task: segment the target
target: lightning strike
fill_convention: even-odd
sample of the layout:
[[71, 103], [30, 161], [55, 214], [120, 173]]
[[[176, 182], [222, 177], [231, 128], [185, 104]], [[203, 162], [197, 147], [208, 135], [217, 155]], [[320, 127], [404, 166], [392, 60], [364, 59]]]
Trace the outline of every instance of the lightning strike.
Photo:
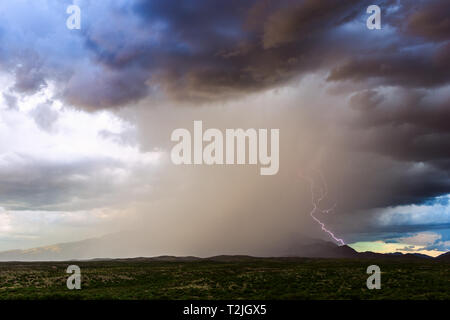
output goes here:
[[324, 223], [315, 216], [316, 211], [319, 211], [323, 213], [328, 213], [332, 212], [336, 206], [335, 203], [331, 208], [324, 210], [320, 209], [319, 206], [320, 202], [327, 196], [328, 192], [328, 188], [325, 180], [321, 172], [318, 171], [320, 177], [322, 181], [323, 187], [319, 187], [320, 193], [320, 197], [316, 199], [314, 190], [315, 186], [314, 180], [311, 178], [306, 176], [304, 177], [309, 183], [311, 195], [311, 201], [313, 208], [310, 215], [314, 221], [318, 223], [321, 227], [322, 231], [328, 234], [333, 240], [341, 245], [345, 245], [344, 240], [339, 238], [335, 236], [333, 232], [326, 227]]

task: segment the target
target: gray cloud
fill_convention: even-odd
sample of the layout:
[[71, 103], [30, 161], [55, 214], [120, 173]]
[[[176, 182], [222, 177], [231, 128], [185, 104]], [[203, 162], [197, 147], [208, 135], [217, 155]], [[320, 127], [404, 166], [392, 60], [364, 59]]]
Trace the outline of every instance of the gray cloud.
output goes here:
[[[100, 169], [108, 165], [108, 159], [87, 160], [81, 163], [75, 162], [68, 164], [58, 164], [45, 162], [16, 154], [22, 165], [18, 165], [16, 161], [9, 165], [3, 165], [0, 171], [1, 188], [0, 206], [10, 210], [78, 210], [88, 208], [102, 203], [102, 197], [112, 191], [112, 186], [110, 182], [111, 176], [103, 176], [99, 173]], [[109, 163], [109, 166], [117, 166], [118, 164]]]
[[441, 1], [434, 0], [430, 1], [427, 1], [426, 4], [421, 6], [422, 2], [416, 7], [412, 14], [410, 14], [406, 20], [406, 32], [410, 33], [410, 34], [422, 37], [436, 41], [445, 41], [450, 39], [450, 24], [447, 13], [450, 11], [450, 3], [447, 1]]
[[409, 54], [401, 53], [383, 54], [383, 53], [362, 57], [358, 56], [354, 57], [349, 61], [338, 66], [331, 70], [329, 78], [330, 81], [346, 80], [363, 81], [369, 79], [377, 79], [379, 84], [419, 87], [431, 87], [444, 85], [449, 82], [450, 76], [447, 71], [448, 61], [443, 55], [448, 56], [448, 51], [439, 51], [430, 56], [422, 53]]
[[18, 61], [24, 62], [17, 64], [13, 70], [15, 77], [15, 84], [11, 89], [19, 93], [34, 93], [47, 86], [46, 76], [42, 69], [42, 62], [39, 61], [39, 56], [33, 52], [29, 52], [26, 56]]
[[5, 101], [5, 102], [9, 109], [16, 109], [17, 107], [17, 97], [8, 93], [3, 93], [3, 98]]
[[42, 130], [49, 131], [51, 130], [53, 125], [57, 120], [59, 116], [58, 112], [54, 110], [52, 110], [50, 104], [51, 106], [52, 101], [47, 101], [47, 103], [40, 104], [30, 112], [31, 115], [34, 119], [38, 127], [42, 129]]

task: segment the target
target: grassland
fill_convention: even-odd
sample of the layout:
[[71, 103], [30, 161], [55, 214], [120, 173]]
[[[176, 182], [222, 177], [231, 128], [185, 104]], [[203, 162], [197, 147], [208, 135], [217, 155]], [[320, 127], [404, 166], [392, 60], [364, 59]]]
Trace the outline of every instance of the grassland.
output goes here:
[[[416, 261], [335, 259], [271, 259], [238, 259], [234, 261], [214, 261], [210, 260], [186, 261], [122, 260], [73, 262], [34, 262], [26, 263], [12, 262], [0, 263], [0, 299], [140, 299], [381, 299], [450, 299], [450, 263], [431, 260]], [[68, 290], [66, 286], [67, 276], [66, 269], [69, 264], [77, 264], [82, 270], [82, 290]], [[381, 267], [381, 290], [368, 290], [366, 286], [366, 267], [373, 263]]]

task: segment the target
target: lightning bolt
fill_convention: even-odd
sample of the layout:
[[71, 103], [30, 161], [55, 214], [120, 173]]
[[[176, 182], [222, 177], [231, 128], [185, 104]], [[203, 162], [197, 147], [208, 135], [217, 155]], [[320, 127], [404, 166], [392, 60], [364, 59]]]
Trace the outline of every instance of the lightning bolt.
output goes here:
[[317, 170], [318, 173], [322, 182], [322, 186], [318, 186], [320, 194], [320, 197], [316, 198], [314, 190], [315, 188], [315, 184], [314, 180], [310, 177], [306, 176], [301, 176], [309, 182], [309, 188], [310, 186], [312, 209], [310, 215], [314, 221], [318, 223], [321, 227], [322, 231], [326, 233], [335, 241], [341, 245], [345, 245], [344, 240], [339, 238], [335, 236], [333, 232], [327, 228], [323, 222], [316, 217], [315, 213], [319, 211], [325, 214], [334, 212], [334, 208], [336, 207], [336, 203], [328, 209], [320, 209], [320, 202], [327, 196], [328, 192], [328, 187], [325, 179], [321, 171]]

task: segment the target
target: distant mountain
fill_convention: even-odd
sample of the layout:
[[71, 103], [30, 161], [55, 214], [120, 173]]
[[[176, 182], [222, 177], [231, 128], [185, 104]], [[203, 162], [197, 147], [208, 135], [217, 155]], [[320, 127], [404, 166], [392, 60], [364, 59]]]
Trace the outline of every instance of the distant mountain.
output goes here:
[[[141, 256], [146, 252], [158, 252], [155, 248], [139, 245], [138, 242], [132, 242], [116, 241], [122, 239], [120, 233], [99, 238], [85, 240], [76, 242], [59, 244], [24, 250], [15, 250], [0, 252], [0, 261], [57, 261], [80, 260], [99, 260], [118, 259], [125, 260], [129, 257], [139, 257], [131, 259], [145, 261], [149, 260], [154, 261], [193, 261], [201, 259], [201, 258], [191, 256], [183, 257], [165, 255], [153, 257], [150, 253], [151, 258]], [[273, 248], [272, 252], [279, 252], [278, 256], [268, 253], [263, 256], [318, 258], [395, 259], [409, 259], [413, 260], [422, 259], [432, 259], [432, 257], [426, 255], [415, 253], [411, 253], [403, 254], [399, 252], [385, 254], [370, 252], [358, 252], [346, 245], [339, 246], [334, 243], [326, 241], [313, 239], [302, 239], [281, 248]], [[206, 259], [218, 261], [238, 261], [244, 259], [257, 259], [259, 258], [242, 255], [218, 255]], [[439, 260], [450, 261], [450, 253], [446, 253], [436, 258]], [[113, 247], [112, 243], [116, 243]]]
[[90, 239], [77, 242], [57, 244], [53, 245], [23, 250], [15, 250], [0, 252], [0, 261], [48, 261], [71, 260], [89, 258], [89, 254], [86, 254], [88, 248], [96, 243], [96, 239]]
[[323, 258], [352, 258], [375, 259], [406, 259], [416, 260], [419, 259], [433, 259], [433, 257], [424, 254], [416, 253], [408, 253], [404, 254], [400, 252], [382, 254], [368, 251], [364, 252], [358, 252], [347, 245], [339, 246], [331, 242], [320, 240], [313, 240], [309, 239], [309, 243], [303, 244], [306, 240], [302, 239], [296, 243], [290, 245], [289, 249], [285, 254], [285, 256], [296, 257]]
[[358, 252], [346, 245], [342, 246], [339, 246], [331, 242], [319, 240], [310, 240], [311, 242], [307, 244], [300, 244], [295, 246], [291, 246], [285, 255], [288, 256], [306, 257], [315, 258], [354, 258], [358, 257]]
[[450, 261], [450, 252], [448, 252], [443, 254], [442, 254], [437, 257], [436, 259], [446, 261]]
[[79, 260], [87, 260], [98, 259], [103, 260], [107, 258], [112, 258], [137, 257], [148, 252], [156, 252], [150, 247], [139, 246], [138, 241], [125, 238], [120, 234], [112, 234], [103, 237], [88, 239], [80, 241], [67, 243], [63, 243], [23, 250], [15, 250], [0, 252], [0, 261], [56, 261]]
[[112, 259], [118, 259], [131, 257], [152, 256], [162, 254], [155, 244], [149, 243], [149, 241], [138, 236], [134, 237], [128, 233], [116, 233], [100, 237], [88, 239], [80, 241], [66, 243], [62, 243], [23, 250], [13, 250], [0, 252], [0, 261], [57, 261], [80, 260], [90, 260], [97, 259], [101, 260]]

